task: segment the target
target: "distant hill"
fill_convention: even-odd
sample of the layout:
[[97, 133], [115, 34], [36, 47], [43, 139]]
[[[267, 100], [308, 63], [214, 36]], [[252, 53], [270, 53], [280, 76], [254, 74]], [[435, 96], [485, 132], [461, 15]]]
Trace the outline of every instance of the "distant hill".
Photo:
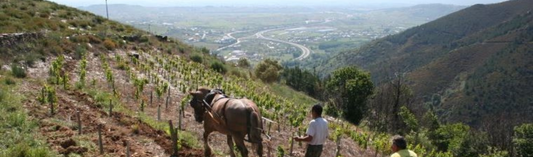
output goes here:
[[[114, 4], [108, 6], [109, 10], [110, 18], [121, 21], [147, 21], [154, 20], [171, 19], [175, 20], [184, 14], [190, 13], [203, 14], [216, 14], [249, 13], [304, 13], [330, 11], [342, 11], [360, 13], [364, 13], [370, 15], [374, 15], [381, 18], [386, 15], [394, 15], [398, 17], [397, 20], [421, 21], [430, 21], [461, 9], [465, 7], [461, 6], [440, 4], [428, 4], [397, 8], [377, 9], [373, 9], [353, 8], [353, 9], [337, 7], [298, 7], [294, 6], [286, 7], [278, 7], [274, 6], [270, 7], [237, 7], [225, 6], [215, 7], [211, 6], [199, 7], [147, 7], [136, 5]], [[90, 5], [92, 6], [79, 7], [79, 9], [91, 12], [102, 16], [106, 15], [105, 5]]]
[[389, 80], [396, 73], [405, 73], [410, 82], [413, 91], [419, 99], [421, 106], [435, 108], [440, 116], [450, 121], [460, 121], [475, 125], [479, 125], [486, 116], [504, 116], [511, 115], [527, 121], [533, 120], [533, 93], [533, 46], [533, 2], [529, 0], [516, 0], [490, 5], [475, 5], [423, 25], [409, 29], [399, 34], [374, 41], [367, 45], [355, 50], [344, 52], [333, 58], [318, 69], [325, 71], [331, 71], [342, 66], [356, 65], [371, 72], [374, 82], [379, 85]]
[[452, 5], [442, 4], [419, 4], [421, 5], [409, 6], [411, 7], [393, 8], [380, 10], [376, 11], [376, 12], [380, 11], [386, 14], [395, 15], [399, 17], [419, 18], [415, 20], [424, 20], [429, 21], [434, 20], [441, 17], [454, 12], [466, 8], [463, 6]]
[[[114, 4], [112, 5], [108, 5], [110, 17], [113, 19], [125, 20], [129, 20], [141, 18], [169, 18], [180, 16], [180, 14], [193, 12], [200, 13], [266, 13], [278, 13], [301, 12], [309, 12], [316, 11], [315, 9], [304, 7], [222, 7], [224, 6], [218, 7], [211, 6], [199, 7], [148, 7], [136, 5], [118, 4]], [[105, 5], [90, 5], [92, 6], [78, 7], [79, 9], [91, 12], [102, 16], [106, 15]]]

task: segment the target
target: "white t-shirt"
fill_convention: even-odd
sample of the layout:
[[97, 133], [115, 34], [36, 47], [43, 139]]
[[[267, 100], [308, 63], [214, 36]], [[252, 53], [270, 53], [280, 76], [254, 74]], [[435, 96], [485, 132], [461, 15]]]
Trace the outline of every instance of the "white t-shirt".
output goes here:
[[320, 117], [310, 121], [309, 126], [307, 130], [306, 134], [312, 136], [313, 138], [311, 142], [308, 143], [311, 145], [322, 145], [324, 144], [328, 134], [328, 122], [324, 119], [321, 117]]

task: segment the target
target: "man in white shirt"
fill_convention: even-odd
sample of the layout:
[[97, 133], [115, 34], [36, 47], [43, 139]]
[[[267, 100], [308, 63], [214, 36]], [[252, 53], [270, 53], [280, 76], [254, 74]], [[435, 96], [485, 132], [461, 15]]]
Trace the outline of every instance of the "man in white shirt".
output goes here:
[[317, 104], [313, 106], [311, 110], [311, 114], [313, 118], [314, 119], [310, 121], [309, 126], [306, 133], [306, 136], [302, 137], [294, 137], [293, 139], [296, 141], [301, 141], [306, 142], [308, 143], [306, 152], [305, 157], [320, 157], [321, 154], [323, 149], [323, 146], [327, 137], [328, 133], [328, 122], [324, 119], [321, 117], [322, 111], [323, 109], [321, 105]]

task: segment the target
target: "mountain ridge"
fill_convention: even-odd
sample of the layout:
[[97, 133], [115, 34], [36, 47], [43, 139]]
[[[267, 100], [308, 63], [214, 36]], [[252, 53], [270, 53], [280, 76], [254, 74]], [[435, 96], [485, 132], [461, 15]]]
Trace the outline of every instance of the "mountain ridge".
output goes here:
[[[394, 77], [395, 73], [406, 73], [413, 90], [421, 103], [420, 107], [434, 107], [439, 109], [439, 115], [450, 121], [456, 122], [460, 121], [479, 126], [485, 117], [492, 114], [500, 114], [518, 112], [528, 120], [533, 118], [525, 113], [521, 108], [531, 111], [527, 106], [531, 101], [532, 97], [524, 94], [533, 89], [522, 78], [531, 78], [531, 63], [525, 59], [530, 58], [531, 42], [531, 26], [533, 17], [531, 14], [532, 2], [524, 0], [517, 0], [489, 5], [475, 5], [420, 26], [409, 29], [399, 34], [389, 36], [371, 43], [356, 50], [345, 52], [330, 60], [322, 68], [326, 70], [349, 65], [356, 65], [371, 72], [374, 82], [379, 85], [390, 80]], [[521, 84], [525, 91], [507, 88], [502, 86], [491, 89], [478, 90], [477, 87], [494, 87], [491, 85], [506, 79], [498, 77], [498, 81], [491, 80], [486, 76], [491, 73], [510, 73], [521, 70], [525, 72], [516, 75], [515, 84]], [[488, 101], [492, 99], [505, 100], [498, 95], [506, 92], [516, 93], [512, 97], [515, 101]], [[510, 59], [518, 62], [498, 63], [507, 57], [501, 56], [505, 53], [516, 53]], [[513, 104], [511, 108], [500, 111], [495, 109], [506, 104]], [[492, 109], [469, 104], [482, 104]], [[495, 69], [507, 69], [500, 72], [495, 72]], [[516, 67], [515, 69], [509, 69], [509, 67]]]

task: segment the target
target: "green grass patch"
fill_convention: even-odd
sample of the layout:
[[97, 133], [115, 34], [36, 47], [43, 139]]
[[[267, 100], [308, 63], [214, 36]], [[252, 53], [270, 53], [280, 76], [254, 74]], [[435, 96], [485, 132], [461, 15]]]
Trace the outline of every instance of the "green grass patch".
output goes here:
[[281, 96], [296, 103], [297, 104], [304, 104], [310, 106], [320, 102], [312, 98], [301, 92], [296, 91], [287, 86], [274, 83], [275, 84], [271, 84], [268, 86], [272, 89], [270, 90], [275, 93], [275, 95]]
[[15, 86], [0, 85], [0, 136], [3, 138], [0, 141], [0, 157], [23, 157], [27, 156], [34, 157], [39, 157], [58, 156], [58, 154], [49, 149], [43, 137], [39, 136], [37, 132], [38, 125], [37, 122], [29, 118], [26, 112], [22, 106], [22, 101], [24, 98], [20, 95], [12, 91], [15, 90]]

